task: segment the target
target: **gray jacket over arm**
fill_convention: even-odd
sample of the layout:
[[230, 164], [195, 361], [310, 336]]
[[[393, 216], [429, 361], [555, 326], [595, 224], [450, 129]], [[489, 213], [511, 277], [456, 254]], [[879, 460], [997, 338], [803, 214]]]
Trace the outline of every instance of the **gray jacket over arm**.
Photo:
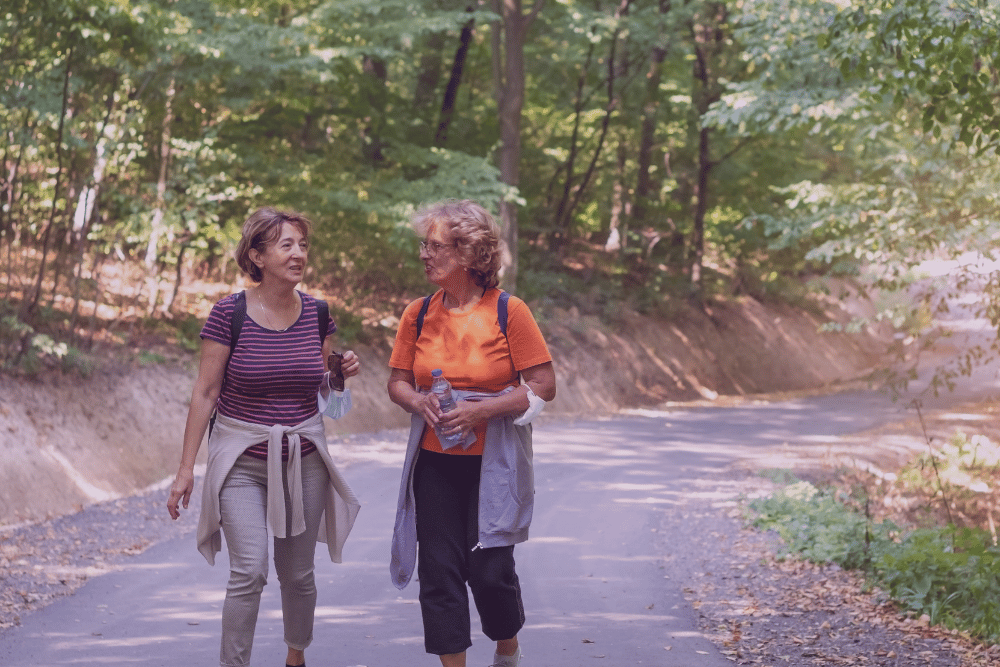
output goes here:
[[[532, 516], [534, 496], [531, 425], [514, 425], [515, 416], [492, 418], [487, 425], [482, 461], [478, 517], [479, 533], [477, 548], [508, 546], [526, 541]], [[402, 590], [409, 582], [415, 569], [417, 548], [415, 499], [413, 487], [414, 472], [425, 422], [420, 415], [411, 415], [411, 425], [400, 487], [391, 552], [390, 575], [395, 586]], [[476, 401], [513, 390], [509, 388], [499, 393], [454, 390], [456, 400]]]

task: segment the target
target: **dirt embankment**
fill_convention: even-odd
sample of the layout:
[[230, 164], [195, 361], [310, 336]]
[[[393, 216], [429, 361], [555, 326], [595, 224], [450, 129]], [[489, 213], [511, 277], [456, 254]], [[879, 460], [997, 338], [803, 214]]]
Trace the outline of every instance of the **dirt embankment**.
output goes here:
[[[549, 313], [542, 325], [555, 360], [559, 395], [547, 409], [548, 414], [589, 415], [630, 407], [731, 395], [815, 388], [855, 378], [871, 368], [880, 347], [871, 336], [818, 332], [823, 321], [847, 319], [845, 314], [832, 309], [825, 319], [782, 306], [766, 306], [750, 299], [684, 311], [668, 322], [630, 314], [614, 328], [572, 312]], [[0, 376], [0, 525], [69, 513], [88, 503], [131, 494], [174, 474], [196, 364], [193, 357], [186, 362], [101, 371], [86, 379], [67, 376], [31, 380]], [[399, 428], [408, 424], [408, 417], [386, 398], [387, 347], [357, 347], [365, 368], [361, 376], [351, 381], [355, 409], [344, 420], [327, 423], [332, 434]]]

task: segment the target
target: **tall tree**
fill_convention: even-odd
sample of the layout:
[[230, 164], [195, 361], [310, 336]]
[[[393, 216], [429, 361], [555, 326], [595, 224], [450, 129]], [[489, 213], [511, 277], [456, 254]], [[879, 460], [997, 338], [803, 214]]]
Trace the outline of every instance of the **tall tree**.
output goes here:
[[[438, 147], [447, 145], [448, 131], [455, 113], [456, 100], [473, 36], [475, 20], [470, 18], [468, 22], [462, 26], [458, 46], [455, 53], [451, 70], [441, 105], [440, 116], [434, 143]], [[467, 11], [473, 11], [470, 6]]]
[[602, 80], [604, 96], [604, 108], [600, 110], [600, 121], [589, 159], [581, 173], [577, 173], [576, 166], [578, 158], [583, 158], [580, 133], [584, 112], [589, 110], [586, 99], [591, 96], [587, 86], [589, 64], [580, 70], [574, 95], [572, 130], [565, 163], [558, 173], [564, 178], [559, 194], [555, 199], [549, 246], [559, 256], [568, 236], [574, 215], [581, 202], [601, 160], [612, 118], [622, 105], [621, 95], [622, 79], [629, 75], [630, 65], [622, 54], [624, 50], [621, 37], [632, 0], [621, 0], [614, 11], [612, 27], [607, 36], [607, 53], [602, 57], [596, 55], [597, 45], [592, 42], [587, 55], [587, 61], [604, 61], [606, 73]]
[[[516, 189], [520, 182], [522, 113], [525, 96], [525, 81], [524, 49], [529, 29], [543, 7], [544, 0], [535, 0], [531, 8], [526, 12], [521, 0], [493, 0], [495, 13], [501, 18], [493, 23], [493, 58], [494, 78], [500, 128], [499, 167], [502, 183]], [[513, 291], [517, 290], [518, 270], [518, 220], [516, 202], [506, 196], [499, 203], [504, 251], [504, 282], [507, 288]]]
[[[659, 112], [662, 100], [661, 83], [663, 76], [663, 65], [667, 55], [669, 35], [665, 34], [665, 30], [660, 28], [660, 39], [650, 49], [649, 62], [641, 116], [642, 122], [639, 140], [635, 200], [632, 215], [637, 225], [644, 225], [650, 204], [658, 199], [655, 192], [653, 172], [657, 145], [656, 136]], [[671, 0], [658, 0], [658, 13], [664, 17], [671, 9]]]
[[711, 175], [718, 163], [718, 158], [712, 155], [712, 128], [702, 121], [712, 105], [722, 98], [727, 44], [730, 39], [728, 7], [722, 2], [703, 2], [690, 21], [691, 42], [693, 47], [692, 108], [695, 115], [691, 128], [697, 133], [697, 163], [695, 168], [694, 201], [689, 249], [690, 282], [693, 293], [700, 296], [703, 290], [702, 274], [705, 245], [705, 218], [709, 204]]
[[70, 81], [74, 63], [73, 58], [73, 45], [65, 51], [62, 96], [62, 108], [59, 116], [55, 150], [57, 167], [51, 204], [49, 208], [49, 215], [44, 227], [40, 260], [34, 287], [25, 300], [23, 306], [24, 317], [30, 320], [38, 306], [41, 295], [51, 241], [60, 204], [61, 191], [64, 186], [65, 176], [64, 172], [65, 152], [64, 142], [65, 138], [66, 112], [69, 105], [70, 95]]

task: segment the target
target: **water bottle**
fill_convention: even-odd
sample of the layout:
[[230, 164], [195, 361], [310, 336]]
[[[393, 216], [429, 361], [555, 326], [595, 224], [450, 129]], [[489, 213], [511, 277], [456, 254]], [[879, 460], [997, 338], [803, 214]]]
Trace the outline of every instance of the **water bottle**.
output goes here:
[[[457, 406], [452, 393], [451, 385], [447, 379], [443, 377], [442, 369], [436, 369], [432, 371], [432, 381], [431, 390], [438, 398], [439, 405], [442, 412], [446, 413], [452, 410]], [[436, 427], [435, 431], [444, 448], [449, 448], [461, 444], [462, 440], [460, 434], [448, 435], [443, 434], [440, 427]]]

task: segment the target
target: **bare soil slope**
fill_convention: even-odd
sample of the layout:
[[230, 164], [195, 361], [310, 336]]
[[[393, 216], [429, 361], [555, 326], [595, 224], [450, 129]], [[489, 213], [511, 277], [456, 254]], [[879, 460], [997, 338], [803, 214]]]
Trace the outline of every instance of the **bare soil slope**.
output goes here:
[[[817, 388], [857, 378], [871, 368], [882, 348], [871, 334], [819, 333], [824, 321], [846, 321], [847, 315], [832, 305], [824, 317], [746, 299], [697, 308], [684, 308], [669, 322], [628, 313], [613, 327], [573, 312], [548, 313], [541, 323], [555, 359], [559, 392], [548, 414], [592, 414], [671, 401], [714, 399], [719, 396]], [[0, 376], [0, 526], [70, 513], [87, 504], [132, 494], [174, 474], [197, 359], [190, 356], [165, 364], [106, 367], [87, 378], [65, 375], [33, 379]], [[363, 361], [363, 374], [351, 383], [355, 409], [345, 420], [327, 424], [332, 434], [342, 434], [402, 427], [408, 418], [385, 397], [389, 345], [356, 347]]]

